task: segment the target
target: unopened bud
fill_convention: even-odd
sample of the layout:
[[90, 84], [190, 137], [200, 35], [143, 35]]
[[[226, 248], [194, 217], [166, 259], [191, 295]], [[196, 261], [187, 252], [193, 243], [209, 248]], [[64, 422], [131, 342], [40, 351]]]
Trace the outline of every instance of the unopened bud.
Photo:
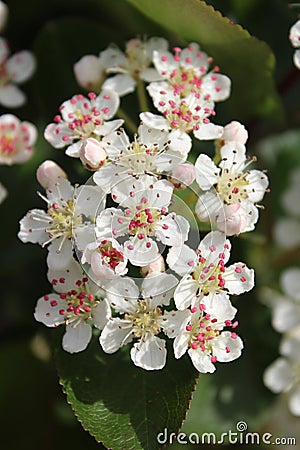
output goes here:
[[62, 177], [67, 178], [66, 174], [60, 166], [53, 161], [49, 160], [45, 160], [38, 168], [36, 174], [37, 179], [39, 183], [44, 189], [48, 189], [49, 186], [55, 184], [55, 183], [59, 177]]
[[173, 184], [176, 189], [185, 189], [186, 187], [191, 185], [195, 179], [195, 166], [189, 163], [183, 163], [178, 165], [170, 172], [168, 176], [168, 180]]
[[92, 91], [99, 92], [104, 78], [104, 69], [101, 64], [98, 57], [94, 55], [86, 55], [79, 60], [74, 66], [74, 73], [77, 81], [80, 86], [88, 90]]
[[239, 203], [234, 203], [236, 204], [225, 205], [221, 212], [218, 215], [216, 219], [216, 224], [218, 229], [223, 232], [228, 236], [237, 235], [244, 231], [247, 227], [248, 223], [248, 217], [247, 212], [243, 209]]
[[244, 126], [240, 122], [236, 121], [232, 121], [224, 127], [223, 132], [223, 134], [221, 138], [224, 142], [225, 144], [229, 142], [233, 142], [243, 144], [243, 145], [247, 142], [248, 136], [248, 132]]
[[141, 267], [141, 274], [146, 277], [146, 276], [160, 273], [165, 271], [165, 264], [163, 256], [160, 254], [158, 254], [156, 259], [148, 265]]
[[88, 170], [95, 171], [102, 167], [105, 162], [106, 158], [106, 153], [103, 147], [102, 143], [93, 138], [87, 138], [82, 144], [80, 151], [80, 159], [83, 164]]

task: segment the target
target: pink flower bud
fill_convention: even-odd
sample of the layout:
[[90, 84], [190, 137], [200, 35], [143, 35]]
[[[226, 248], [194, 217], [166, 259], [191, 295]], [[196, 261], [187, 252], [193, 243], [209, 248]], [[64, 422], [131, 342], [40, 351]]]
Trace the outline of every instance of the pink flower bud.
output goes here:
[[102, 143], [93, 138], [87, 138], [82, 144], [80, 151], [80, 159], [84, 166], [88, 169], [92, 171], [96, 171], [105, 163], [106, 157], [106, 153], [103, 147]]
[[247, 228], [248, 224], [248, 217], [247, 212], [243, 209], [239, 203], [234, 203], [236, 204], [225, 205], [222, 211], [218, 215], [216, 219], [216, 224], [218, 229], [223, 232], [228, 236], [236, 235], [242, 233]]
[[54, 184], [57, 181], [58, 177], [62, 177], [67, 178], [67, 177], [66, 173], [62, 170], [60, 166], [53, 161], [49, 160], [45, 160], [38, 168], [36, 174], [37, 179], [39, 183], [44, 189], [48, 189], [49, 186]]
[[195, 179], [195, 166], [189, 163], [183, 163], [178, 165], [169, 173], [168, 180], [173, 184], [175, 188], [180, 189], [185, 189], [186, 187], [191, 185]]
[[229, 142], [234, 142], [239, 143], [244, 145], [247, 141], [248, 137], [248, 133], [246, 129], [242, 124], [237, 121], [232, 121], [224, 127], [223, 132], [223, 134], [221, 138], [224, 142], [225, 144]]
[[141, 267], [141, 272], [143, 276], [146, 276], [160, 273], [165, 271], [165, 264], [164, 259], [161, 254], [158, 254], [156, 259], [148, 265]]

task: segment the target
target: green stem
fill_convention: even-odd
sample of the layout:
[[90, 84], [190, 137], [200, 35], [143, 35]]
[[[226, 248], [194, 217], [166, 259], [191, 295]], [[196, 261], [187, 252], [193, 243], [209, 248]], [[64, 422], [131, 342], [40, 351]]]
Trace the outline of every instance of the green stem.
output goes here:
[[140, 108], [141, 112], [144, 112], [149, 111], [148, 100], [144, 83], [141, 79], [138, 79], [137, 82], [137, 92]]
[[131, 132], [134, 134], [137, 132], [137, 128], [135, 123], [133, 121], [122, 108], [119, 107], [117, 114], [119, 117], [119, 118], [124, 120], [126, 128]]

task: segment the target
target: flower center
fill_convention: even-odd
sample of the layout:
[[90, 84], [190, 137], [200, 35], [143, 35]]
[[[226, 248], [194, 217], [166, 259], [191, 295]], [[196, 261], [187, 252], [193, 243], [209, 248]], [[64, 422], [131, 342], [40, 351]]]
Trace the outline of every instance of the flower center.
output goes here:
[[128, 231], [130, 235], [136, 235], [140, 239], [144, 239], [146, 235], [147, 237], [153, 234], [155, 230], [154, 229], [155, 223], [159, 220], [162, 215], [166, 213], [165, 208], [160, 209], [162, 210], [151, 208], [144, 208], [144, 203], [148, 203], [146, 198], [142, 198], [140, 204], [136, 206], [136, 211], [134, 215], [129, 222]]
[[[75, 288], [65, 293], [59, 293], [60, 298], [66, 302], [66, 308], [60, 310], [59, 314], [64, 316], [66, 323], [70, 323], [79, 322], [83, 320], [87, 320], [91, 319], [92, 310], [99, 303], [99, 299], [90, 293], [88, 283], [88, 278], [84, 278], [77, 280], [74, 285]], [[58, 283], [62, 284], [66, 281], [63, 277], [58, 280], [54, 278], [51, 283], [55, 287]], [[58, 303], [54, 300], [51, 300], [51, 306], [55, 307]], [[49, 299], [49, 296], [45, 295], [45, 300]]]
[[152, 308], [146, 300], [138, 300], [137, 305], [137, 309], [133, 312], [125, 314], [125, 320], [130, 321], [132, 325], [132, 329], [133, 333], [136, 338], [144, 338], [148, 335], [155, 335], [159, 333], [161, 328], [160, 324], [162, 313], [161, 309], [158, 307]]
[[67, 200], [61, 205], [54, 203], [48, 208], [48, 214], [52, 220], [49, 222], [49, 226], [46, 228], [46, 232], [53, 238], [57, 238], [64, 235], [66, 239], [71, 239], [73, 232], [73, 227], [80, 225], [82, 221], [81, 215], [77, 217], [74, 224], [74, 204], [72, 200]]
[[181, 68], [179, 69], [174, 69], [170, 75], [170, 82], [174, 90], [174, 95], [178, 95], [181, 97], [185, 97], [191, 93], [195, 93], [200, 91], [203, 81], [202, 77], [197, 76], [193, 68], [187, 69]]
[[127, 43], [125, 52], [128, 58], [128, 69], [132, 76], [137, 78], [142, 70], [143, 70], [149, 66], [151, 61], [148, 56], [146, 50], [144, 42], [138, 39], [133, 39]]
[[[225, 254], [220, 252], [218, 261], [215, 263], [208, 263], [206, 259], [200, 253], [198, 259], [198, 265], [196, 266], [192, 276], [194, 280], [198, 281], [199, 285], [199, 289], [202, 294], [206, 295], [213, 291], [223, 290], [225, 286], [225, 280], [222, 275], [225, 271], [224, 262]], [[211, 251], [214, 251], [214, 246], [211, 246]]]
[[13, 137], [8, 133], [4, 134], [0, 137], [0, 152], [1, 156], [10, 156], [14, 155], [17, 151], [17, 147], [18, 137]]
[[228, 204], [239, 203], [243, 200], [248, 198], [248, 193], [246, 188], [249, 184], [249, 181], [247, 179], [248, 172], [236, 174], [232, 174], [228, 169], [223, 169], [222, 173], [216, 188], [224, 202]]
[[111, 242], [104, 239], [98, 247], [98, 251], [101, 253], [102, 259], [106, 265], [108, 265], [113, 269], [117, 268], [116, 267], [120, 262], [124, 262], [124, 257], [122, 253], [113, 247]]

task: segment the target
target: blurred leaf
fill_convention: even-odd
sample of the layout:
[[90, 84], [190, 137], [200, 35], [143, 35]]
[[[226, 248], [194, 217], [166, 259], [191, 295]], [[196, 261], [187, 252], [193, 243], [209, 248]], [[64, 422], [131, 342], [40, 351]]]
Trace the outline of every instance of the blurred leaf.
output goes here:
[[157, 434], [163, 431], [165, 427], [171, 432], [177, 432], [184, 420], [195, 384], [197, 373], [193, 368], [192, 364], [184, 358], [178, 361], [173, 358], [170, 351], [166, 367], [160, 371], [148, 371], [135, 367], [129, 359], [125, 349], [111, 355], [104, 354], [95, 338], [86, 351], [75, 355], [71, 355], [63, 351], [59, 342], [56, 349], [56, 356], [61, 383], [71, 405], [77, 417], [85, 429], [89, 431], [97, 440], [113, 450], [130, 449], [144, 449], [153, 450], [159, 447], [157, 441]]
[[127, 0], [147, 16], [186, 40], [199, 42], [204, 50], [214, 57], [215, 63], [221, 66], [221, 72], [228, 75], [232, 81], [232, 95], [229, 101], [232, 109], [242, 119], [257, 116], [263, 116], [272, 117], [279, 122], [283, 120], [283, 110], [274, 86], [273, 73], [275, 65], [275, 59], [273, 53], [266, 43], [252, 36], [239, 25], [231, 23], [229, 19], [223, 16], [211, 6], [200, 0], [139, 0]]
[[108, 29], [104, 25], [89, 19], [71, 18], [63, 18], [47, 23], [37, 36], [35, 44], [35, 52], [38, 63], [38, 67], [36, 77], [36, 84], [37, 96], [40, 101], [40, 106], [43, 113], [50, 117], [56, 113], [60, 104], [74, 95], [84, 90], [77, 84], [73, 71], [73, 66], [76, 61], [86, 54], [98, 54], [100, 50], [113, 41], [117, 34], [116, 30]]

